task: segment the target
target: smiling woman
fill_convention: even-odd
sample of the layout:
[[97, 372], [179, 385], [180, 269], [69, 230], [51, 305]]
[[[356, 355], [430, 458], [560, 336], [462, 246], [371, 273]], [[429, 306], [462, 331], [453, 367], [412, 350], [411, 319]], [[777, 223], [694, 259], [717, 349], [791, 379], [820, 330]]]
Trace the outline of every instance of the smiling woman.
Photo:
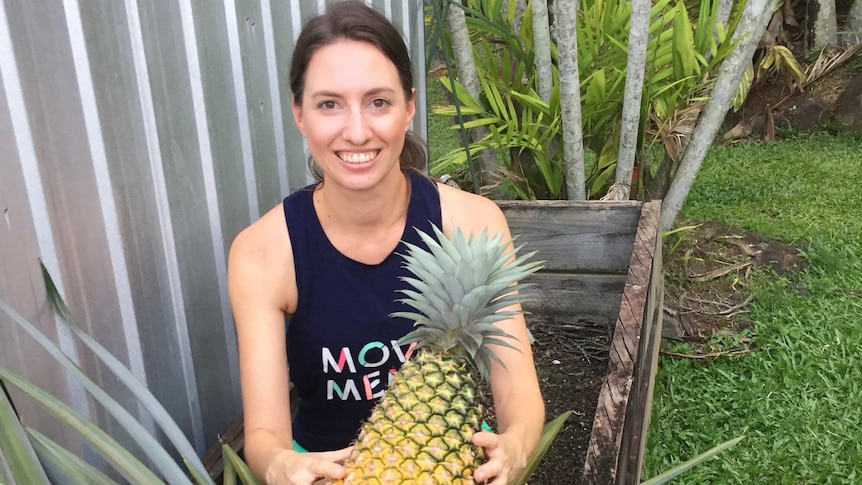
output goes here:
[[293, 112], [296, 123], [308, 143], [312, 159], [327, 176], [326, 183], [339, 184], [355, 190], [376, 187], [385, 176], [404, 182], [404, 177], [391, 167], [398, 166], [407, 131], [415, 113], [414, 94], [412, 89], [406, 93], [399, 88], [399, 75], [394, 65], [373, 45], [363, 41], [344, 40], [320, 48], [308, 64], [305, 74], [305, 83], [309, 88], [304, 89], [301, 99], [294, 98]]
[[[347, 457], [361, 427], [394, 374], [414, 353], [414, 346], [397, 344], [414, 326], [401, 292], [410, 289], [405, 261], [408, 248], [425, 249], [460, 232], [467, 238], [483, 233], [512, 251], [511, 236], [503, 213], [491, 200], [438, 183], [422, 174], [427, 162], [423, 142], [408, 131], [416, 110], [411, 63], [403, 38], [381, 13], [357, 0], [331, 3], [325, 14], [311, 19], [298, 37], [290, 72], [294, 118], [310, 149], [309, 167], [319, 182], [291, 195], [238, 235], [232, 246], [229, 261], [229, 291], [237, 327], [244, 411], [245, 455], [253, 470], [271, 484], [309, 484], [320, 478], [337, 479], [345, 474], [340, 462]], [[508, 482], [523, 469], [539, 438], [544, 420], [544, 410], [524, 320], [518, 304], [510, 304], [495, 322], [482, 325], [482, 331], [509, 335], [506, 345], [490, 343], [496, 360], [488, 365], [498, 433], [469, 428], [466, 434], [485, 462], [469, 473], [478, 481]], [[288, 380], [293, 382], [300, 398], [296, 415], [291, 417]], [[284, 321], [291, 319], [286, 337]]]

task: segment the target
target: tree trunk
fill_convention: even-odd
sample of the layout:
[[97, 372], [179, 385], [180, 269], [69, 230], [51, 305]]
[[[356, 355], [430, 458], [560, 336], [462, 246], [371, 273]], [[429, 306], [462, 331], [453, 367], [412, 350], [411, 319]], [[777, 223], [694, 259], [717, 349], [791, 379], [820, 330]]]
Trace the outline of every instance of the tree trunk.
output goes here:
[[537, 75], [538, 93], [545, 102], [549, 102], [553, 85], [553, 74], [551, 62], [550, 32], [548, 16], [547, 0], [531, 0], [533, 28], [535, 63], [537, 71]]
[[661, 231], [670, 230], [690, 190], [707, 152], [717, 133], [735, 94], [744, 71], [751, 62], [754, 51], [763, 35], [773, 12], [774, 0], [749, 0], [744, 9], [740, 23], [734, 36], [739, 42], [738, 46], [722, 63], [714, 86], [699, 118], [690, 142], [684, 153], [670, 188], [663, 202], [660, 223]]
[[808, 0], [808, 49], [811, 50], [829, 49], [837, 47], [838, 37], [837, 16], [835, 0]]
[[[526, 11], [526, 0], [515, 0], [515, 7], [513, 23], [513, 29], [516, 34], [520, 34], [520, 28], [522, 23], [523, 17]], [[503, 9], [507, 8], [504, 4]]]
[[724, 26], [726, 30], [732, 9], [733, 4], [733, 0], [719, 0], [718, 8], [717, 9], [716, 22], [720, 23]]
[[[470, 40], [464, 12], [460, 7], [448, 6], [447, 20], [458, 79], [468, 93], [476, 100], [480, 99], [481, 86], [479, 82], [474, 59], [472, 45]], [[483, 150], [478, 153], [474, 153], [469, 161], [472, 171], [475, 175], [478, 186], [474, 188], [474, 192], [486, 194], [493, 196], [498, 195], [497, 190], [503, 179], [500, 165], [494, 153], [490, 150]], [[474, 142], [480, 140], [489, 134], [487, 127], [482, 126], [469, 129], [470, 137]]]
[[559, 56], [560, 90], [563, 154], [567, 195], [570, 200], [586, 200], [583, 137], [582, 128], [580, 88], [577, 51], [576, 20], [579, 0], [556, 0], [555, 5], [556, 10], [555, 27]]
[[849, 46], [862, 41], [862, 0], [855, 0], [852, 4], [847, 14], [843, 30], [845, 32], [842, 37], [844, 45]]
[[621, 130], [615, 176], [615, 182], [619, 199], [628, 199], [632, 182], [632, 174], [636, 156], [639, 131], [646, 56], [650, 19], [651, 0], [633, 0], [632, 5], [628, 50], [626, 77], [621, 125]]

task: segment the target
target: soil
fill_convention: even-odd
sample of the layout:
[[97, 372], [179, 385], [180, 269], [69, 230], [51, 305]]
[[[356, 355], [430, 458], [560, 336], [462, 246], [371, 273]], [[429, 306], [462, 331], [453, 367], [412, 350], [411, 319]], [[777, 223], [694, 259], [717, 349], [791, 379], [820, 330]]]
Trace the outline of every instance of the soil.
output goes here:
[[[602, 331], [572, 333], [543, 322], [531, 323], [530, 328], [535, 340], [533, 347], [534, 356], [540, 387], [546, 405], [546, 417], [550, 420], [568, 411], [572, 412], [528, 482], [532, 485], [580, 484], [600, 390], [608, 365], [609, 335]], [[496, 429], [493, 405], [485, 408], [485, 420]]]
[[550, 447], [547, 454], [528, 482], [533, 485], [580, 484], [600, 389], [608, 368], [609, 337], [606, 333], [576, 334], [563, 331], [546, 324], [530, 326], [536, 340], [533, 347], [538, 376], [546, 407], [546, 416], [550, 419], [572, 409], [572, 413]]

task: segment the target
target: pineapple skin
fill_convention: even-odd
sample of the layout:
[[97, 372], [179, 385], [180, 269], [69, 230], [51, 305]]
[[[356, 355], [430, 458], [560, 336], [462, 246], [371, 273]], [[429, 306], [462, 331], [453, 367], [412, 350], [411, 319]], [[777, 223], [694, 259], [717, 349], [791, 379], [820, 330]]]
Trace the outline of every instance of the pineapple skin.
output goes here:
[[481, 427], [482, 413], [477, 382], [464, 359], [426, 351], [407, 361], [395, 375], [391, 384], [362, 427], [350, 457], [345, 462], [345, 479], [331, 482], [335, 485], [383, 485], [396, 484], [411, 485], [474, 484], [473, 472], [483, 461], [483, 451], [472, 443], [471, 436]]

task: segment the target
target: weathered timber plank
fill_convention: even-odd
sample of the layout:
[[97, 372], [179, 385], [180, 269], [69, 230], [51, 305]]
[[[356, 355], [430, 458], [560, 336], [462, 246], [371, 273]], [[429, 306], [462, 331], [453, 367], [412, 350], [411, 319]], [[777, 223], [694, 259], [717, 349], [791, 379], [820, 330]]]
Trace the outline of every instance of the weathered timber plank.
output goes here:
[[[648, 430], [650, 425], [653, 400], [655, 379], [658, 366], [662, 331], [663, 305], [656, 305], [653, 311], [652, 320], [652, 329], [647, 357], [647, 367], [637, 373], [636, 379], [640, 393], [635, 416], [638, 420], [634, 429], [640, 431], [639, 435], [633, 435], [631, 447], [628, 453], [629, 469], [638, 474], [632, 483], [640, 483], [643, 479], [647, 438]], [[664, 291], [663, 284], [659, 289], [658, 301], [663, 302]], [[644, 410], [640, 413], [636, 412], [640, 409]], [[637, 454], [633, 453], [637, 446]]]
[[625, 286], [626, 275], [602, 274], [565, 274], [540, 272], [523, 281], [538, 286], [524, 291], [530, 299], [523, 304], [524, 309], [531, 313], [527, 318], [527, 322], [540, 321], [555, 324], [574, 324], [580, 321], [582, 325], [590, 325], [607, 329], [619, 313], [620, 303]]
[[[621, 303], [619, 316], [616, 322], [609, 363], [609, 371], [601, 390], [583, 477], [586, 484], [598, 484], [621, 483], [619, 479], [631, 477], [629, 473], [619, 474], [622, 457], [621, 448], [630, 449], [631, 444], [624, 440], [624, 429], [637, 400], [637, 386], [633, 385], [637, 362], [646, 358], [640, 354], [645, 351], [641, 343], [644, 331], [651, 332], [652, 326], [644, 328], [644, 316], [648, 306], [650, 283], [655, 274], [653, 259], [658, 258], [660, 265], [661, 253], [655, 253], [659, 243], [658, 219], [660, 203], [652, 202], [643, 204], [629, 260], [626, 285]], [[612, 408], [620, 411], [612, 415], [599, 412], [601, 408]], [[613, 442], [613, 448], [605, 447]], [[601, 453], [595, 453], [604, 445]]]
[[661, 322], [656, 320], [656, 311], [660, 316], [663, 297], [663, 288], [661, 250], [661, 234], [658, 228], [658, 207], [645, 207], [644, 211], [655, 211], [655, 226], [643, 231], [639, 229], [637, 239], [643, 238], [647, 244], [652, 243], [652, 262], [642, 252], [634, 251], [645, 264], [640, 265], [641, 270], [649, 270], [649, 281], [646, 290], [646, 301], [640, 317], [642, 324], [640, 335], [641, 344], [632, 374], [633, 380], [631, 391], [627, 405], [626, 417], [623, 428], [616, 478], [616, 485], [636, 485], [640, 482], [643, 466], [640, 450], [646, 439], [646, 426], [650, 410], [646, 406], [651, 402], [652, 382], [657, 364], [656, 356], [652, 355], [653, 351], [657, 352], [656, 339], [661, 337], [655, 333]]
[[[625, 201], [615, 202], [539, 201], [497, 201], [505, 214], [513, 236], [517, 236], [516, 244], [526, 244], [525, 250], [538, 252], [537, 258], [545, 261], [546, 270], [556, 271], [614, 273], [625, 274], [628, 270], [641, 203]], [[574, 207], [580, 210], [570, 210]]]
[[[641, 482], [644, 468], [645, 448], [652, 407], [655, 376], [657, 369], [662, 326], [664, 289], [662, 273], [663, 267], [661, 257], [656, 257], [653, 262], [646, 307], [644, 311], [642, 339], [643, 345], [634, 373], [634, 396], [630, 401], [627, 421], [623, 433], [623, 446], [620, 451], [620, 464], [616, 483], [627, 485], [635, 485]], [[656, 252], [659, 256], [662, 252], [662, 240], [660, 231], [656, 231]]]

